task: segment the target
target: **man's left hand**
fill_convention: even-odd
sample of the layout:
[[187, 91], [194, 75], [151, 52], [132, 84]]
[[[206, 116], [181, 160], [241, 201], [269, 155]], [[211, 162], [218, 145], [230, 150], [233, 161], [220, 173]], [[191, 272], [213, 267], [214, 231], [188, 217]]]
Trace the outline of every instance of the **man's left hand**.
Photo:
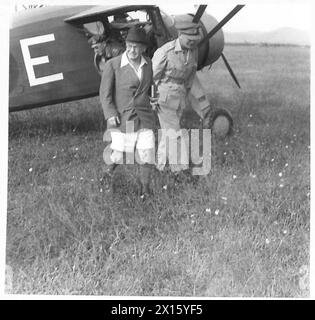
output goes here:
[[154, 111], [157, 111], [159, 108], [158, 102], [158, 98], [155, 98], [149, 97], [151, 106]]

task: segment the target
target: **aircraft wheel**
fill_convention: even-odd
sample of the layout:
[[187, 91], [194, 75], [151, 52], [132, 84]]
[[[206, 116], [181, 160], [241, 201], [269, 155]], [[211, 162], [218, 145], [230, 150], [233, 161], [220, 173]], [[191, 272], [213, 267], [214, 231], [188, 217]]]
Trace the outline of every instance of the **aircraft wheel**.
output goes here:
[[209, 115], [210, 118], [208, 122], [208, 126], [206, 126], [212, 130], [212, 134], [216, 136], [216, 137], [223, 138], [229, 135], [231, 135], [233, 127], [233, 121], [232, 117], [228, 111], [224, 109], [218, 109]]

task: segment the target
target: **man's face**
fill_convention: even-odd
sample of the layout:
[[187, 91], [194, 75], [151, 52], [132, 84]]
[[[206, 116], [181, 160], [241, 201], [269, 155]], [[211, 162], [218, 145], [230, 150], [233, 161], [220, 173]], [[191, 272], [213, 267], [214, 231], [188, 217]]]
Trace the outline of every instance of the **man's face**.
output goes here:
[[139, 59], [144, 51], [145, 51], [145, 47], [143, 44], [139, 43], [131, 42], [127, 41], [126, 44], [126, 50], [127, 56], [130, 60], [135, 61]]
[[181, 34], [179, 36], [181, 45], [183, 49], [194, 49], [197, 45], [199, 41], [199, 39], [195, 39], [193, 40], [186, 36], [187, 35]]

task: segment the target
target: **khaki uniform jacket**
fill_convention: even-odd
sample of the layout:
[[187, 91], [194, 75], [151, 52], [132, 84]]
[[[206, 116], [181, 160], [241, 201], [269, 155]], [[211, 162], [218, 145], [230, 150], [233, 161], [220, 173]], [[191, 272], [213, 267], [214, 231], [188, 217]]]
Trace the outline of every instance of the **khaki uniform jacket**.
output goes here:
[[150, 58], [144, 57], [147, 63], [143, 65], [141, 81], [140, 81], [132, 67], [129, 64], [121, 67], [121, 59], [122, 55], [121, 55], [106, 62], [102, 75], [100, 90], [100, 98], [104, 114], [106, 120], [114, 116], [120, 116], [121, 124], [118, 129], [125, 133], [126, 129], [126, 121], [134, 121], [134, 130], [137, 131], [143, 128], [154, 129], [155, 125], [155, 118], [150, 104], [149, 95], [152, 82], [152, 64]]
[[197, 49], [187, 51], [186, 56], [182, 49], [178, 38], [165, 44], [156, 51], [152, 59], [153, 69], [153, 79], [157, 87], [159, 98], [158, 102], [160, 106], [170, 108], [174, 110], [180, 107], [185, 109], [187, 94], [191, 88], [196, 73], [198, 53]]

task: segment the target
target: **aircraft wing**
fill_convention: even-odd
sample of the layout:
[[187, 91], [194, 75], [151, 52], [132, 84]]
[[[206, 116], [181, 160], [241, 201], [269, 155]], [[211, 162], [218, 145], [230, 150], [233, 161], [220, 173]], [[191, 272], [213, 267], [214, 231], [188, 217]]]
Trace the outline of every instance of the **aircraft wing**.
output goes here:
[[65, 22], [72, 23], [92, 22], [97, 17], [106, 14], [106, 15], [110, 15], [116, 12], [123, 11], [128, 11], [139, 10], [144, 9], [150, 7], [155, 7], [152, 5], [138, 5], [118, 6], [113, 5], [109, 6], [96, 6], [64, 19]]

